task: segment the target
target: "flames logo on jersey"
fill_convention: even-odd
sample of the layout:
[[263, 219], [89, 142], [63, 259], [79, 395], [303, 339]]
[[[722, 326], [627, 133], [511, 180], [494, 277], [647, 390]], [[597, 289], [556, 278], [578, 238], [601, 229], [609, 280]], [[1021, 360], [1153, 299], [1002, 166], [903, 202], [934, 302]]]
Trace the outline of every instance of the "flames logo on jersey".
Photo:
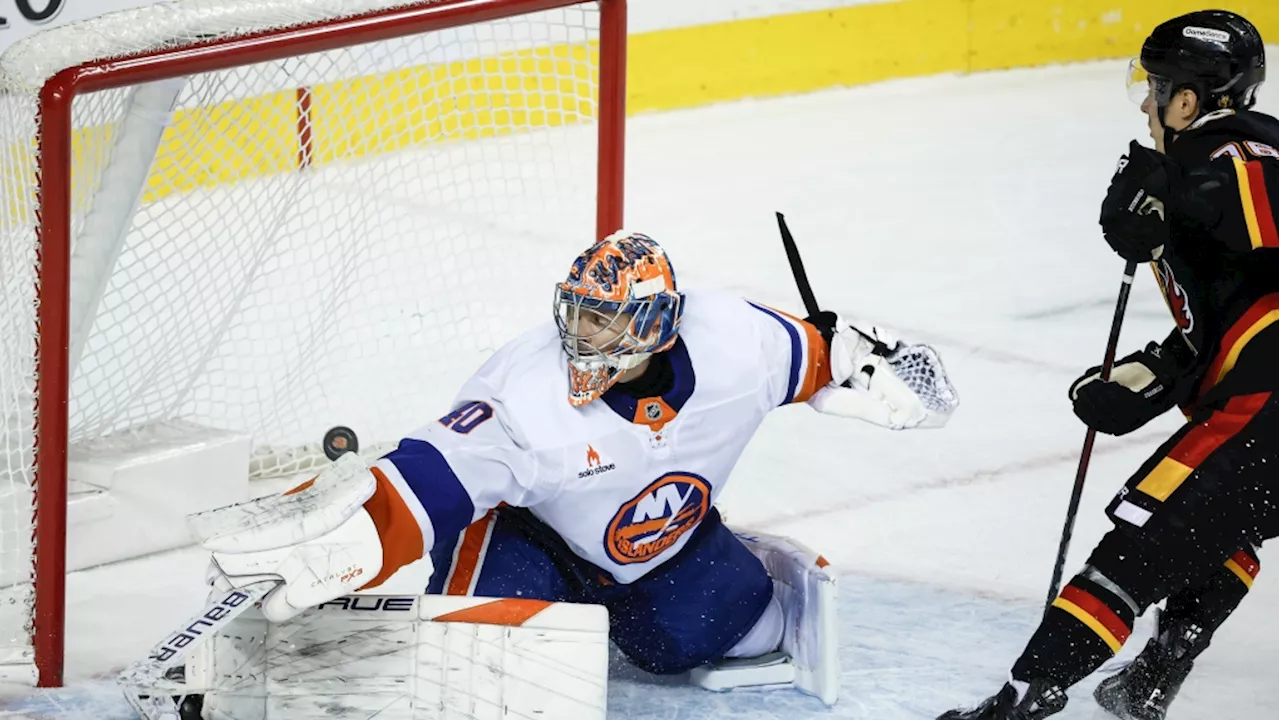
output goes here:
[[605, 548], [610, 558], [621, 565], [647, 562], [671, 547], [683, 536], [695, 528], [710, 510], [711, 486], [704, 478], [690, 473], [676, 472], [665, 474], [620, 508], [607, 528], [604, 539]]
[[1178, 327], [1184, 335], [1189, 335], [1194, 327], [1194, 317], [1189, 304], [1187, 295], [1185, 290], [1177, 280], [1172, 269], [1165, 260], [1160, 260], [1156, 268], [1156, 278], [1165, 296], [1166, 301]]

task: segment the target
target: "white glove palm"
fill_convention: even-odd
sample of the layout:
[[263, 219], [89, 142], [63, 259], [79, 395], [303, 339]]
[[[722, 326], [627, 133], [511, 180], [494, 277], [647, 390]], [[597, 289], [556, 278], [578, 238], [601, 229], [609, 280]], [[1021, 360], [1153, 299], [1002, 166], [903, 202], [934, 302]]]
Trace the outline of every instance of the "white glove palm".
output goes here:
[[901, 344], [890, 332], [880, 327], [872, 326], [868, 329], [857, 328], [838, 320], [837, 329], [832, 339], [829, 355], [832, 369], [832, 385], [839, 386], [848, 384], [866, 390], [874, 373], [875, 359], [880, 359], [896, 350]]
[[207, 581], [219, 592], [274, 579], [280, 584], [262, 600], [263, 615], [270, 621], [286, 621], [308, 608], [352, 592], [367, 584], [379, 574], [383, 560], [383, 547], [377, 527], [363, 505], [374, 493], [377, 481], [363, 461], [349, 452], [313, 479], [288, 492], [191, 516], [190, 526], [212, 555]]
[[[935, 354], [924, 346], [906, 347], [885, 329], [873, 326], [864, 330], [841, 322], [836, 323], [838, 330], [832, 339], [829, 355], [832, 369], [832, 382], [818, 390], [808, 402], [812, 407], [823, 413], [862, 420], [895, 430], [919, 427], [939, 427], [945, 424], [958, 401]], [[928, 389], [931, 396], [946, 396], [951, 402], [941, 402], [937, 408], [929, 407], [919, 393], [900, 374], [902, 369], [898, 362], [907, 350], [912, 351], [912, 360], [932, 361], [928, 381], [938, 387]]]

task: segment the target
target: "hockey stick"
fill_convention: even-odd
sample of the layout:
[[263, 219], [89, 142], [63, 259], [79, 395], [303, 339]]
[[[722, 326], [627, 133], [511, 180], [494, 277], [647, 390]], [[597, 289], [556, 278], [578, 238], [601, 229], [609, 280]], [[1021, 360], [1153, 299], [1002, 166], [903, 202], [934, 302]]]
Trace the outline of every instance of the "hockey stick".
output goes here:
[[775, 212], [785, 251], [803, 303], [807, 313], [812, 317], [821, 311], [808, 279], [797, 246], [781, 212]]
[[[1075, 481], [1066, 516], [1045, 607], [1046, 612], [1057, 597], [1068, 550], [1081, 497], [1086, 474], [1097, 431], [1090, 427], [1087, 431], [1075, 478]], [[1114, 363], [1121, 327], [1136, 269], [1136, 261], [1127, 261], [1115, 309], [1100, 374], [1102, 382], [1108, 380]]]
[[133, 663], [120, 674], [117, 681], [136, 708], [140, 710], [135, 701], [136, 696], [158, 689], [165, 682], [168, 671], [184, 663], [191, 652], [258, 602], [279, 583], [275, 580], [266, 580], [214, 596], [201, 611], [171, 633], [151, 650], [146, 659]]
[[[817, 315], [821, 310], [817, 302], [799, 253], [798, 248], [781, 212], [775, 212], [784, 248], [801, 298], [809, 318]], [[887, 357], [893, 352], [885, 343], [863, 331], [859, 328], [851, 325], [852, 329], [865, 339], [874, 345], [876, 354]]]

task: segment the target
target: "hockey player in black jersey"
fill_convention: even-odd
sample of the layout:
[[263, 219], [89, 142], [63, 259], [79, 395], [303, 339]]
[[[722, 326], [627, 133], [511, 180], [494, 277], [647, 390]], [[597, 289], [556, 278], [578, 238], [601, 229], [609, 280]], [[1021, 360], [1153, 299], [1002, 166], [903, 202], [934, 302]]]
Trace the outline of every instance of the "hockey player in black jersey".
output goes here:
[[1277, 534], [1277, 274], [1277, 119], [1250, 110], [1265, 73], [1264, 46], [1257, 30], [1246, 19], [1229, 12], [1203, 10], [1170, 20], [1153, 30], [1132, 70], [1157, 150], [1133, 143], [1117, 169], [1102, 206], [1101, 225], [1108, 244], [1126, 260], [1151, 263], [1176, 325], [1167, 338], [1119, 360], [1107, 382], [1095, 366], [1074, 383], [1069, 392], [1076, 415], [1099, 432], [1122, 436], [1178, 405], [1189, 420], [1126, 483], [1106, 509], [1115, 527], [1102, 538], [1083, 569], [1062, 589], [1011, 671], [1011, 681], [975, 710], [946, 712], [939, 720], [1036, 720], [1056, 714], [1067, 705], [1066, 690], [1111, 659], [1129, 636], [1136, 616], [1165, 599], [1155, 635], [1131, 665], [1100, 683], [1094, 697], [1111, 714], [1129, 720], [1160, 720], [1215, 631], [1244, 598], [1259, 569], [1255, 548]]

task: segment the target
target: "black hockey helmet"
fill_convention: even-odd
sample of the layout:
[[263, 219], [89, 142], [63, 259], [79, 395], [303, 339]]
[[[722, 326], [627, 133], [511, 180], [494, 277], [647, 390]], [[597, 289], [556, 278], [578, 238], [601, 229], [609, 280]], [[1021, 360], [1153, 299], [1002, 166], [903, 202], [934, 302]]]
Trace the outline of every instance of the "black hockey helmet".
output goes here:
[[1200, 115], [1220, 109], [1247, 109], [1253, 106], [1257, 89], [1265, 78], [1265, 53], [1262, 39], [1257, 29], [1245, 18], [1229, 11], [1207, 10], [1189, 13], [1165, 22], [1155, 28], [1145, 42], [1130, 81], [1142, 78], [1142, 95], [1153, 91], [1162, 124], [1165, 109], [1174, 94], [1185, 87], [1193, 90], [1198, 97]]

